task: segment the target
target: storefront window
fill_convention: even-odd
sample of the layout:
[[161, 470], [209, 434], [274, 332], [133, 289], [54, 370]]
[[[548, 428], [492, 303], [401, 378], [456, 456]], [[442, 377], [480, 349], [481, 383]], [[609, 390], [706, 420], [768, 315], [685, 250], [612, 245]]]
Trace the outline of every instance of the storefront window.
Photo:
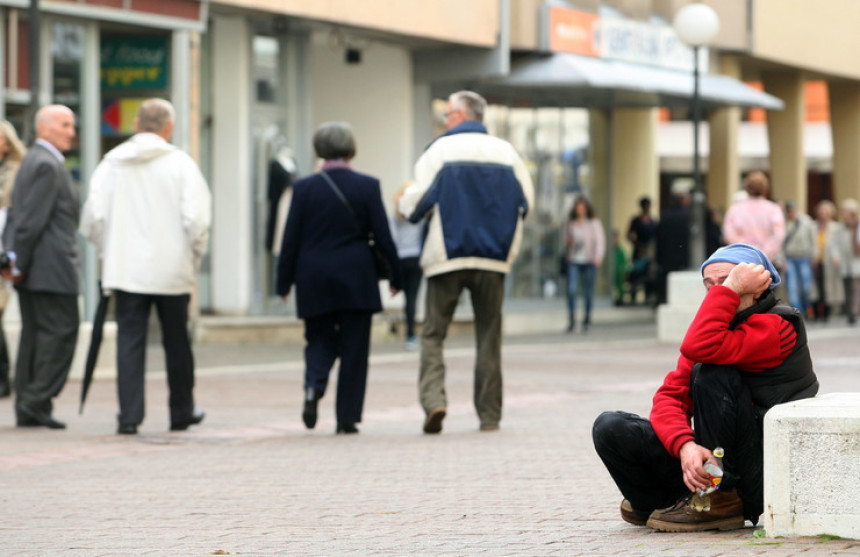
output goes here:
[[258, 35], [253, 38], [253, 66], [256, 100], [261, 103], [277, 103], [277, 93], [279, 89], [279, 71], [280, 45], [277, 39], [271, 36]]
[[[52, 75], [52, 94], [53, 102], [67, 106], [75, 113], [79, 131], [79, 119], [81, 112], [81, 80], [85, 30], [82, 25], [70, 22], [58, 21], [51, 24], [51, 54], [53, 70]], [[76, 181], [81, 182], [81, 157], [79, 145], [77, 142], [71, 150], [65, 153], [66, 165]]]

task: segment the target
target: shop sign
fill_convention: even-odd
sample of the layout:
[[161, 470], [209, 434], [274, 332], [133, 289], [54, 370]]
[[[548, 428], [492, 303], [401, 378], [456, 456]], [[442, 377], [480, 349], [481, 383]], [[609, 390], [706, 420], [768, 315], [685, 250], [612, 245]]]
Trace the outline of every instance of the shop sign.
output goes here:
[[[650, 24], [618, 17], [601, 17], [599, 24], [599, 42], [601, 56], [605, 58], [692, 72], [693, 66], [693, 50], [679, 39], [670, 25]], [[707, 56], [703, 55], [700, 60], [700, 71], [707, 72]]]
[[104, 37], [101, 41], [101, 87], [103, 91], [159, 90], [167, 88], [168, 59], [167, 36], [148, 37]]
[[600, 56], [595, 31], [599, 19], [596, 14], [558, 6], [546, 6], [542, 7], [541, 17], [546, 22], [542, 27], [541, 41], [544, 50], [549, 50], [553, 52], [566, 52], [590, 56]]

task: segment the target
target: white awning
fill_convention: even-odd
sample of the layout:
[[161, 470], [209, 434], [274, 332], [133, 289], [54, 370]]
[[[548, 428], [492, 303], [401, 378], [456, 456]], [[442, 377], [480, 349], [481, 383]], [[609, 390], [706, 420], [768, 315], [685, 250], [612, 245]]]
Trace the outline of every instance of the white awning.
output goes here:
[[[596, 107], [687, 106], [693, 94], [693, 77], [691, 73], [619, 61], [588, 57], [565, 53], [558, 53], [541, 57], [529, 56], [512, 62], [510, 73], [506, 76], [470, 83], [471, 87], [482, 94], [506, 97], [515, 101], [524, 100], [536, 105]], [[700, 96], [705, 107], [735, 106], [746, 107], [760, 107], [772, 110], [781, 110], [785, 105], [780, 99], [757, 90], [736, 79], [724, 75], [702, 74], [700, 82]]]

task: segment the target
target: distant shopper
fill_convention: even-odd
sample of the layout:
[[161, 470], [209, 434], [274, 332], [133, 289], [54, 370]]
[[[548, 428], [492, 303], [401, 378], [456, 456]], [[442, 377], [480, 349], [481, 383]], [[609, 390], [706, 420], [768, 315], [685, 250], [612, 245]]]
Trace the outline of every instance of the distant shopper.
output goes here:
[[[595, 421], [592, 432], [595, 449], [624, 497], [620, 507], [621, 518], [626, 522], [668, 532], [686, 532], [742, 528], [747, 519], [755, 526], [763, 510], [763, 416], [773, 405], [814, 396], [819, 386], [812, 365], [803, 320], [797, 310], [776, 299], [773, 290], [781, 281], [777, 270], [761, 251], [749, 245], [734, 244], [716, 250], [700, 268], [707, 293], [681, 345], [676, 369], [668, 373], [654, 396], [649, 419], [626, 412], [603, 412]], [[725, 449], [724, 474], [719, 490], [710, 494], [711, 509], [699, 512], [690, 503], [695, 490], [710, 486], [710, 478], [703, 466], [718, 445]]]
[[813, 316], [816, 320], [827, 321], [834, 308], [840, 307], [845, 301], [845, 294], [843, 278], [844, 274], [845, 256], [843, 247], [844, 237], [844, 228], [834, 220], [836, 212], [835, 204], [829, 200], [821, 200], [815, 208], [817, 234], [815, 259], [813, 264], [815, 293], [813, 307]]
[[482, 122], [486, 106], [485, 99], [472, 91], [459, 91], [449, 97], [445, 124], [448, 131], [430, 144], [415, 165], [415, 184], [406, 191], [400, 203], [400, 212], [413, 223], [428, 217], [428, 232], [420, 260], [427, 280], [426, 307], [422, 338], [419, 386], [421, 404], [425, 412], [423, 431], [429, 435], [441, 432], [447, 406], [443, 344], [458, 301], [464, 288], [470, 291], [474, 315], [477, 350], [475, 367], [474, 402], [482, 431], [497, 431], [502, 414], [501, 334], [504, 279], [519, 251], [523, 220], [533, 201], [533, 188], [528, 170], [511, 144], [489, 135]]
[[845, 199], [840, 204], [840, 208], [842, 219], [844, 225], [842, 247], [844, 261], [843, 268], [845, 299], [845, 312], [848, 323], [853, 325], [860, 310], [860, 236], [860, 217], [858, 217], [858, 202], [853, 199]]
[[395, 212], [389, 219], [389, 225], [395, 242], [403, 273], [404, 285], [403, 291], [405, 299], [404, 311], [406, 326], [406, 337], [405, 346], [407, 350], [418, 350], [419, 344], [415, 330], [415, 323], [417, 296], [423, 276], [420, 260], [425, 224], [424, 219], [415, 224], [405, 220], [397, 209], [399, 202], [407, 188], [412, 185], [412, 182], [405, 182], [395, 194], [394, 199]]
[[72, 363], [77, 342], [80, 319], [78, 307], [80, 264], [78, 242], [76, 233], [80, 215], [80, 197], [78, 187], [66, 166], [64, 154], [73, 147], [76, 139], [75, 116], [71, 109], [62, 105], [50, 105], [40, 108], [35, 117], [36, 141], [24, 157], [16, 176], [11, 205], [11, 245], [6, 247], [15, 253], [14, 268], [5, 271], [4, 278], [13, 280], [17, 288], [22, 324], [15, 372], [16, 420], [18, 427], [46, 427], [52, 429], [65, 429], [65, 424], [53, 417], [53, 398], [59, 395], [66, 382]]
[[672, 203], [661, 215], [656, 234], [656, 255], [657, 263], [656, 300], [657, 304], [664, 304], [667, 300], [667, 283], [669, 273], [687, 269], [689, 265], [690, 220], [691, 216], [690, 205], [691, 199], [689, 191], [682, 189], [673, 192]]
[[564, 233], [567, 263], [567, 298], [568, 320], [567, 332], [574, 331], [576, 310], [576, 300], [581, 290], [584, 301], [584, 313], [581, 332], [587, 332], [590, 326], [594, 297], [594, 290], [597, 272], [605, 257], [606, 245], [605, 233], [601, 222], [595, 215], [590, 203], [585, 197], [578, 197], [569, 214]]
[[789, 303], [796, 308], [805, 316], [810, 305], [813, 282], [813, 273], [812, 262], [816, 255], [817, 241], [817, 235], [815, 223], [806, 213], [799, 212], [793, 200], [785, 203], [786, 221], [786, 235], [783, 245], [783, 257], [786, 267], [785, 280]]
[[771, 261], [780, 266], [779, 258], [785, 234], [785, 227], [783, 211], [777, 204], [767, 198], [769, 190], [769, 181], [765, 172], [755, 171], [749, 173], [744, 180], [744, 187], [748, 198], [737, 201], [728, 208], [723, 225], [723, 236], [726, 243], [745, 243], [760, 248]]
[[286, 299], [295, 284], [298, 316], [304, 320], [306, 338], [303, 421], [308, 429], [314, 429], [318, 416], [318, 402], [325, 394], [334, 360], [340, 359], [336, 403], [336, 434], [356, 434], [361, 421], [366, 388], [372, 315], [382, 309], [377, 273], [367, 234], [372, 232], [378, 245], [394, 270], [390, 288], [392, 295], [402, 289], [402, 276], [395, 246], [391, 238], [378, 179], [355, 171], [350, 164], [356, 153], [356, 143], [350, 126], [344, 122], [329, 122], [321, 125], [312, 137], [316, 155], [324, 160], [321, 171], [295, 182], [279, 257], [276, 291]]
[[[17, 134], [13, 125], [6, 120], [0, 120], [0, 237], [4, 236], [5, 229], [9, 222], [9, 208], [16, 175], [26, 151]], [[5, 336], [2, 326], [2, 317], [10, 297], [10, 286], [4, 279], [0, 277], [0, 398], [9, 396], [11, 391], [10, 380], [10, 358]], [[4, 251], [6, 246], [2, 244], [0, 251]]]
[[639, 201], [640, 213], [632, 218], [629, 224], [627, 232], [627, 238], [633, 246], [631, 258], [631, 269], [628, 277], [631, 303], [635, 303], [638, 291], [643, 289], [646, 301], [651, 297], [654, 285], [653, 278], [654, 259], [656, 254], [656, 238], [658, 222], [651, 214], [651, 199], [643, 196]]
[[204, 411], [195, 406], [193, 392], [195, 381], [194, 360], [187, 326], [189, 301], [195, 286], [199, 265], [208, 245], [211, 216], [211, 196], [207, 185], [197, 165], [190, 156], [169, 142], [174, 128], [174, 108], [167, 100], [147, 99], [140, 107], [135, 123], [135, 135], [107, 153], [93, 174], [81, 224], [81, 234], [98, 248], [102, 263], [101, 282], [103, 290], [114, 294], [116, 305], [117, 337], [117, 382], [119, 401], [118, 434], [136, 434], [145, 414], [145, 352], [151, 307], [155, 307], [161, 328], [169, 390], [170, 430], [181, 431], [204, 420]]

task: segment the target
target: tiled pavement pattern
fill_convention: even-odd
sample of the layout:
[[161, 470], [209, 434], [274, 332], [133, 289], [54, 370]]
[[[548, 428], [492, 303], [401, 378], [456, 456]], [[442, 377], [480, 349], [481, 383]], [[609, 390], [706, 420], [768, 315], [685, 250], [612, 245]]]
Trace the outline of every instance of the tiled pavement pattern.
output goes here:
[[[441, 436], [421, 434], [422, 413], [416, 401], [417, 354], [402, 351], [397, 342], [374, 345], [364, 422], [357, 436], [334, 436], [333, 389], [322, 401], [318, 429], [308, 433], [300, 422], [301, 347], [197, 346], [199, 370], [197, 397], [208, 413], [204, 423], [185, 432], [168, 434], [164, 375], [153, 371], [147, 384], [148, 418], [135, 438], [114, 435], [116, 406], [113, 380], [95, 382], [84, 415], [76, 415], [80, 383], [68, 384], [54, 413], [70, 425], [67, 431], [14, 428], [11, 399], [0, 401], [0, 555], [369, 555], [697, 555], [860, 555], [860, 542], [819, 538], [763, 540], [751, 525], [740, 531], [665, 535], [621, 522], [617, 512], [620, 496], [591, 447], [590, 430], [594, 417], [605, 408], [648, 413], [652, 393], [677, 356], [675, 347], [655, 343], [653, 324], [597, 324], [588, 335], [549, 334], [505, 339], [505, 410], [500, 432], [480, 433], [471, 403], [473, 352], [468, 338], [450, 339], [448, 357], [449, 414]], [[834, 326], [811, 331], [812, 349], [823, 392], [860, 391], [860, 330]], [[153, 370], [161, 369], [162, 351], [154, 346], [148, 362]]]

